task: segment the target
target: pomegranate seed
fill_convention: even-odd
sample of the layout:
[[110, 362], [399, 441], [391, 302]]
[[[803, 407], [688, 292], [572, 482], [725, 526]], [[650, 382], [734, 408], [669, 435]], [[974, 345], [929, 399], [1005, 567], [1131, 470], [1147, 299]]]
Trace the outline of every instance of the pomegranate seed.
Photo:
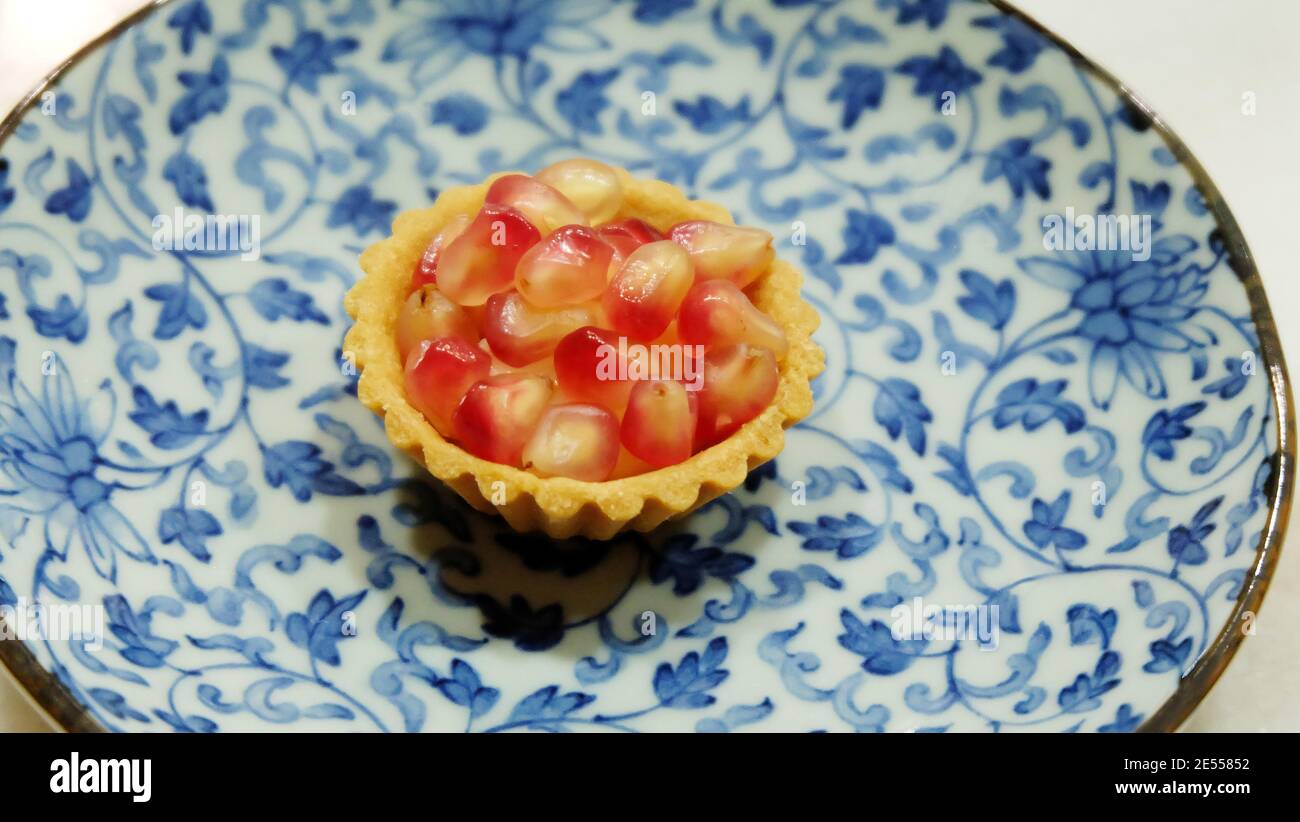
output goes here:
[[639, 381], [632, 389], [621, 427], [621, 443], [635, 456], [655, 467], [663, 467], [681, 462], [691, 456], [698, 415], [697, 399], [694, 393], [688, 392], [681, 383], [667, 380]]
[[745, 294], [729, 279], [700, 280], [691, 289], [683, 301], [678, 314], [677, 329], [681, 340], [686, 343], [717, 347], [723, 347], [742, 342], [770, 349], [779, 360], [784, 358], [789, 346], [784, 331], [777, 323], [754, 306]]
[[551, 405], [522, 451], [523, 466], [543, 476], [562, 476], [589, 482], [602, 482], [610, 476], [619, 458], [619, 423], [615, 416], [601, 406], [586, 404]]
[[565, 196], [550, 186], [526, 175], [513, 174], [501, 177], [493, 182], [486, 193], [485, 202], [489, 204], [497, 204], [510, 207], [519, 211], [543, 234], [547, 234], [562, 226], [571, 224], [588, 225], [587, 216]]
[[701, 448], [710, 446], [726, 438], [765, 409], [775, 395], [779, 382], [779, 373], [775, 357], [770, 350], [742, 343], [708, 352], [705, 358], [703, 386], [699, 392], [699, 417], [695, 443]]
[[501, 205], [487, 203], [461, 235], [451, 242], [443, 252], [438, 271], [438, 287], [451, 300], [464, 306], [480, 306], [493, 294], [507, 290], [513, 285], [515, 269], [521, 256], [541, 239], [539, 232], [520, 211]]
[[625, 356], [620, 356], [617, 334], [588, 325], [571, 333], [559, 342], [554, 353], [554, 364], [559, 387], [566, 397], [575, 401], [598, 404], [616, 413], [622, 413], [634, 380], [627, 378], [627, 361]]
[[429, 284], [422, 287], [407, 298], [396, 320], [395, 336], [400, 356], [405, 359], [420, 342], [446, 337], [460, 337], [473, 344], [480, 338], [477, 326], [464, 308], [452, 302], [439, 292], [435, 285]]
[[460, 235], [469, 224], [471, 218], [467, 215], [457, 214], [437, 231], [426, 247], [413, 275], [410, 288], [411, 293], [426, 285], [436, 282], [436, 272], [443, 248]]
[[535, 179], [554, 188], [585, 213], [592, 224], [604, 223], [613, 218], [621, 206], [623, 199], [622, 186], [614, 169], [602, 163], [585, 159], [570, 159], [557, 162], [541, 170], [535, 175]]
[[680, 245], [666, 240], [649, 243], [638, 248], [625, 260], [605, 291], [603, 302], [608, 319], [614, 330], [636, 339], [651, 340], [662, 334], [670, 324], [693, 280], [691, 259]]
[[669, 231], [670, 238], [688, 251], [694, 265], [697, 278], [702, 280], [720, 278], [730, 280], [742, 288], [746, 287], [770, 266], [774, 257], [771, 234], [759, 228], [733, 226], [709, 221], [698, 220], [680, 223]]
[[664, 239], [663, 235], [647, 223], [635, 218], [630, 218], [610, 223], [601, 227], [598, 232], [602, 239], [614, 249], [609, 275], [611, 279], [625, 259], [640, 246]]
[[518, 467], [521, 461], [521, 453], [541, 418], [552, 391], [551, 381], [547, 377], [525, 374], [504, 374], [484, 378], [470, 388], [456, 409], [453, 418], [454, 437], [465, 450], [483, 459]]
[[491, 365], [491, 358], [475, 345], [460, 337], [445, 337], [420, 342], [411, 351], [405, 362], [405, 383], [408, 399], [445, 438], [452, 433], [452, 418], [459, 402], [472, 385], [488, 376]]
[[485, 337], [493, 353], [508, 365], [521, 367], [545, 358], [553, 352], [562, 338], [579, 328], [590, 324], [593, 320], [589, 308], [577, 306], [553, 310], [544, 310], [531, 305], [518, 292], [513, 291], [494, 295], [488, 300], [486, 315], [483, 326]]
[[600, 296], [606, 285], [607, 273], [614, 250], [589, 227], [569, 224], [556, 230], [523, 255], [516, 269], [516, 286], [521, 294], [537, 307], [550, 308], [572, 305], [592, 300]]

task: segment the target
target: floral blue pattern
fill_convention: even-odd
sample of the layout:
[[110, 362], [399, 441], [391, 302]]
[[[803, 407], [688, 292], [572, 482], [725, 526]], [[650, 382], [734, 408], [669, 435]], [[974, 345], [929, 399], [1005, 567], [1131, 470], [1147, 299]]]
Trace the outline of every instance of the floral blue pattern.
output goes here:
[[[0, 152], [0, 604], [24, 597], [103, 605], [110, 635], [98, 653], [77, 641], [30, 641], [34, 655], [108, 729], [206, 731], [275, 728], [397, 730], [977, 730], [1132, 731], [1161, 707], [1222, 628], [1246, 579], [1269, 509], [1276, 417], [1247, 297], [1195, 182], [1133, 108], [1021, 20], [968, 1], [463, 0], [380, 2], [176, 0], [104, 44], [61, 77], [56, 114], [28, 111]], [[805, 272], [828, 362], [812, 417], [790, 432], [786, 451], [737, 490], [672, 528], [604, 543], [516, 534], [424, 481], [355, 398], [356, 377], [339, 352], [356, 255], [403, 209], [425, 205], [443, 187], [575, 155], [594, 155], [726, 204], [740, 221], [767, 226]], [[1149, 260], [1109, 251], [1045, 251], [1041, 220], [1066, 208], [1151, 214], [1154, 234]], [[177, 209], [260, 216], [261, 257], [245, 262], [236, 250], [154, 248], [152, 219]], [[996, 643], [897, 635], [892, 612], [917, 600], [996, 609]]]

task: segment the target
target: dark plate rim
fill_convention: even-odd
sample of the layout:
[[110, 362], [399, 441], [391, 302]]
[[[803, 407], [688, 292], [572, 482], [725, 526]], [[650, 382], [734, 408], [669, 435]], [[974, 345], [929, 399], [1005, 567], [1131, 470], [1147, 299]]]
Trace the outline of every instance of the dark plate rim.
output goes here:
[[[1017, 18], [1064, 51], [1077, 64], [1147, 118], [1175, 158], [1188, 170], [1204, 197], [1230, 253], [1228, 261], [1246, 290], [1272, 390], [1278, 439], [1270, 480], [1268, 519], [1255, 552], [1255, 560], [1231, 614], [1217, 636], [1161, 707], [1139, 726], [1138, 732], [1173, 732], [1209, 693], [1245, 639], [1248, 615], [1257, 614], [1276, 568], [1290, 516], [1296, 464], [1296, 428], [1293, 396], [1276, 327], [1255, 262], [1239, 226], [1208, 172], [1166, 123], [1135, 92], [1064, 39], [1005, 0], [983, 0], [1001, 12]], [[0, 662], [58, 729], [71, 732], [104, 732], [108, 730], [57, 676], [42, 666], [24, 642], [0, 642]], [[72, 54], [49, 74], [0, 121], [0, 147], [6, 141], [28, 110], [69, 68], [171, 0], [151, 0]]]

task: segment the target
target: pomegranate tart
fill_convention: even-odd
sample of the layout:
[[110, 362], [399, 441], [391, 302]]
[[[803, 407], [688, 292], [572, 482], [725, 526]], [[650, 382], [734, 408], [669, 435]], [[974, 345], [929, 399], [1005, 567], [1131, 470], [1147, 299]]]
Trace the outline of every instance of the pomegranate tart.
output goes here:
[[780, 453], [785, 430], [813, 408], [809, 381], [823, 369], [823, 353], [810, 339], [819, 317], [800, 297], [801, 274], [774, 254], [770, 233], [737, 225], [719, 205], [689, 200], [676, 188], [586, 159], [558, 162], [532, 176], [514, 173], [494, 176], [484, 184], [446, 189], [430, 208], [399, 214], [390, 237], [366, 250], [360, 261], [366, 276], [348, 293], [345, 306], [355, 321], [344, 347], [361, 372], [357, 396], [384, 419], [388, 437], [479, 510], [500, 513], [515, 530], [607, 538], [624, 529], [648, 530], [739, 486], [749, 471]]

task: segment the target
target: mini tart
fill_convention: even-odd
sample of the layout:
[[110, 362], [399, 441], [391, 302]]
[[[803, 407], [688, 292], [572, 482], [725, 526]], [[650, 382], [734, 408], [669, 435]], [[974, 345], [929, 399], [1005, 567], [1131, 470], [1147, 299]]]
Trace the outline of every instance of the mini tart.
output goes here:
[[[591, 483], [562, 477], [543, 478], [525, 470], [475, 457], [442, 437], [406, 397], [403, 365], [395, 340], [395, 325], [415, 268], [431, 236], [458, 214], [475, 215], [483, 205], [489, 185], [499, 174], [478, 185], [449, 188], [428, 208], [404, 212], [395, 219], [390, 237], [369, 247], [359, 258], [365, 276], [346, 294], [345, 307], [355, 323], [344, 340], [344, 351], [360, 370], [358, 398], [384, 420], [388, 438], [480, 511], [499, 514], [517, 531], [542, 531], [555, 539], [578, 535], [605, 540], [624, 530], [646, 531], [697, 508], [740, 485], [751, 470], [775, 457], [784, 447], [784, 430], [808, 415], [814, 406], [809, 382], [824, 369], [824, 354], [810, 339], [819, 323], [818, 313], [800, 297], [801, 272], [779, 258], [747, 290], [753, 303], [782, 326], [789, 340], [789, 352], [780, 365], [780, 385], [770, 406], [725, 440], [677, 464], [620, 479]], [[689, 200], [675, 187], [660, 181], [636, 179], [619, 170], [625, 200], [615, 219], [638, 217], [662, 232], [683, 221], [704, 220], [734, 225], [731, 215], [718, 204]]]

